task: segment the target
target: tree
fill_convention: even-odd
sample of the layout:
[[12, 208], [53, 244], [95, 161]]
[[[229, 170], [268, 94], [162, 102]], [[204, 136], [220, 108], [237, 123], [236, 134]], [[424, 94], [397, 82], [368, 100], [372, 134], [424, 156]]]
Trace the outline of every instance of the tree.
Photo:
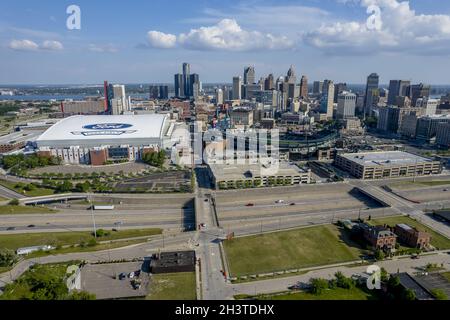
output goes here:
[[446, 293], [441, 289], [432, 289], [431, 292], [434, 297], [438, 300], [447, 300], [449, 299]]
[[404, 299], [409, 301], [413, 301], [416, 300], [416, 293], [411, 289], [406, 289], [404, 292]]
[[378, 248], [375, 252], [375, 259], [378, 260], [383, 260], [385, 257], [385, 255], [383, 251], [379, 249]]
[[328, 281], [324, 279], [318, 278], [314, 278], [310, 280], [311, 288], [311, 293], [318, 295], [322, 294], [324, 290], [326, 290], [328, 287]]
[[96, 295], [85, 291], [81, 291], [75, 290], [68, 296], [68, 300], [96, 300]]
[[73, 189], [73, 185], [70, 181], [66, 180], [62, 182], [63, 183], [57, 185], [56, 190], [57, 192], [62, 193], [71, 191]]
[[335, 273], [337, 287], [343, 288], [346, 289], [350, 289], [354, 287], [354, 283], [352, 279], [350, 278], [345, 277], [341, 271]]
[[17, 256], [14, 251], [13, 251], [9, 249], [3, 248], [4, 249], [0, 249], [0, 267], [8, 267], [14, 265], [17, 261], [18, 260]]
[[17, 199], [12, 199], [9, 203], [9, 205], [14, 206], [18, 206], [19, 204], [19, 200]]

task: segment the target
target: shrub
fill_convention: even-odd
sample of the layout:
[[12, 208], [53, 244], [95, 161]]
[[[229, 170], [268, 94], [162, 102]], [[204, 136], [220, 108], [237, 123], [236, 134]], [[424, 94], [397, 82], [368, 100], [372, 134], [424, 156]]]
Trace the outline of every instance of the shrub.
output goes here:
[[12, 199], [9, 203], [9, 205], [14, 206], [18, 206], [19, 204], [19, 200], [17, 199]]

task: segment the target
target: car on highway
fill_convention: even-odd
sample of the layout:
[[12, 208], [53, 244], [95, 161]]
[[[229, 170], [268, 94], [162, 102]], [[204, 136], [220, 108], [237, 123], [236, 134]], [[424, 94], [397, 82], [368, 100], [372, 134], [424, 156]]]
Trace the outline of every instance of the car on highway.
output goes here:
[[295, 206], [297, 204], [294, 203], [290, 203], [290, 206]]
[[449, 190], [447, 189], [443, 189], [444, 192], [447, 192]]
[[278, 200], [274, 203], [281, 204], [285, 202], [285, 201], [281, 199], [279, 200]]
[[37, 227], [33, 224], [31, 224], [26, 227], [31, 228]]
[[299, 282], [295, 284], [288, 287], [289, 290], [301, 290], [303, 287], [301, 283]]
[[206, 199], [205, 198], [204, 202], [208, 202], [210, 200]]
[[15, 227], [9, 227], [5, 230], [10, 231], [12, 231], [16, 229]]
[[245, 205], [248, 207], [252, 207], [255, 205], [253, 203], [249, 203]]

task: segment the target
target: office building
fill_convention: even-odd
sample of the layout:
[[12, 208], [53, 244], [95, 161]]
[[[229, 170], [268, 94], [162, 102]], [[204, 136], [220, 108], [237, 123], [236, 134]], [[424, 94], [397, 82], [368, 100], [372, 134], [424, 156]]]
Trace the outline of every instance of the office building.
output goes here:
[[416, 133], [416, 139], [428, 142], [430, 142], [436, 137], [438, 125], [442, 123], [450, 123], [450, 115], [436, 115], [432, 116], [427, 116], [418, 118]]
[[175, 97], [180, 98], [185, 96], [184, 85], [183, 79], [183, 75], [181, 74], [175, 74], [174, 78], [175, 96]]
[[236, 128], [236, 126], [240, 126], [249, 127], [253, 125], [253, 110], [246, 108], [241, 108], [237, 107], [239, 108], [234, 108], [230, 113], [231, 122]]
[[410, 89], [409, 94], [410, 92], [412, 106], [415, 106], [419, 98], [427, 98], [430, 96], [431, 86], [420, 83], [420, 84], [409, 86]]
[[159, 92], [158, 99], [162, 100], [166, 100], [169, 99], [169, 87], [166, 85], [160, 85], [159, 88]]
[[408, 153], [399, 151], [384, 151], [382, 152], [375, 152], [340, 154], [336, 156], [335, 164], [342, 169], [348, 172], [357, 178], [365, 180], [370, 179], [384, 179], [391, 178], [421, 176], [441, 173], [441, 162], [432, 160]]
[[422, 97], [424, 98], [419, 98], [417, 99], [415, 107], [419, 108], [423, 108], [425, 110], [424, 114], [428, 116], [431, 116], [436, 114], [437, 108], [440, 103], [440, 99], [431, 99], [427, 97]]
[[437, 125], [436, 134], [436, 144], [440, 146], [441, 147], [450, 148], [450, 122], [446, 122], [448, 123], [440, 123]]
[[338, 101], [338, 96], [345, 91], [349, 91], [347, 89], [347, 84], [345, 83], [337, 83], [339, 84], [335, 84], [334, 97], [334, 102], [337, 103]]
[[222, 105], [224, 102], [224, 93], [222, 89], [218, 88], [217, 88], [215, 92], [216, 104], [218, 105]]
[[300, 97], [303, 98], [307, 98], [308, 96], [308, 80], [306, 76], [304, 75], [303, 75], [300, 82]]
[[290, 84], [294, 83], [294, 85], [297, 81], [297, 80], [294, 67], [295, 66], [291, 65], [287, 73], [287, 75], [285, 81], [286, 83]]
[[321, 113], [325, 113], [327, 119], [331, 119], [333, 118], [334, 106], [334, 85], [333, 81], [327, 80], [324, 83], [324, 91], [321, 103], [320, 110]]
[[397, 105], [397, 98], [400, 97], [406, 97], [408, 94], [408, 88], [411, 84], [411, 82], [410, 81], [402, 80], [391, 80], [389, 86], [389, 91], [387, 103], [389, 105]]
[[190, 70], [190, 64], [188, 63], [183, 63], [182, 68], [183, 75], [182, 80], [183, 78], [184, 97], [191, 97], [192, 95], [191, 89], [192, 89], [191, 83]]
[[368, 76], [367, 80], [365, 93], [364, 110], [364, 114], [367, 115], [371, 115], [374, 107], [376, 107], [378, 101], [377, 97], [379, 96], [379, 78], [378, 74], [374, 73], [373, 73]]
[[275, 88], [274, 85], [274, 78], [273, 74], [269, 74], [269, 75], [265, 80], [264, 86], [264, 90], [273, 90]]
[[337, 117], [339, 119], [344, 119], [355, 116], [356, 104], [356, 96], [355, 94], [350, 92], [345, 91], [338, 95]]
[[158, 99], [159, 95], [159, 87], [155, 85], [150, 85], [149, 88], [149, 98], [150, 100], [154, 100]]
[[242, 97], [242, 80], [240, 76], [236, 77], [233, 77], [233, 100], [240, 100]]
[[251, 85], [256, 83], [255, 78], [255, 69], [253, 66], [249, 66], [244, 69], [244, 85]]
[[314, 81], [313, 86], [313, 94], [315, 95], [319, 95], [323, 93], [323, 88], [324, 82], [322, 81]]

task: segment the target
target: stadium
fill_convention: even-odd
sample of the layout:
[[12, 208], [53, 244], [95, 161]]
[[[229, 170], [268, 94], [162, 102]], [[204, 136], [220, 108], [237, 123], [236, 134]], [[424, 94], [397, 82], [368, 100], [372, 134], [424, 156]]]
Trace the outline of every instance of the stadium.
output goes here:
[[165, 147], [170, 140], [175, 124], [169, 120], [168, 116], [156, 114], [148, 115], [123, 115], [113, 116], [109, 115], [75, 116], [63, 119], [44, 132], [35, 142], [38, 154], [43, 155], [60, 157], [64, 163], [73, 164], [81, 164], [102, 165], [108, 162], [131, 161], [140, 160], [145, 153], [159, 150]]

